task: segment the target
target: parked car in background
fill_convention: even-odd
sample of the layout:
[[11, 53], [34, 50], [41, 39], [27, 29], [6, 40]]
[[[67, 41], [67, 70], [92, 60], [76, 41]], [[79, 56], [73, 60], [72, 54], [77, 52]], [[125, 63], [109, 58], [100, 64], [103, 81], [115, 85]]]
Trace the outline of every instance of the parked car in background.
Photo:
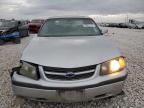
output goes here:
[[41, 26], [44, 22], [44, 20], [40, 19], [36, 19], [32, 20], [29, 24], [29, 31], [33, 33], [38, 33], [39, 30]]
[[18, 29], [19, 28], [20, 37], [24, 37], [29, 36], [29, 28], [28, 21], [26, 20], [22, 20], [18, 21], [19, 25]]
[[138, 29], [138, 26], [136, 24], [132, 23], [129, 23], [127, 24], [129, 29]]
[[85, 101], [90, 100], [94, 98], [103, 98], [116, 95], [122, 92], [123, 85], [125, 80], [127, 76], [125, 59], [116, 46], [107, 37], [103, 35], [105, 31], [100, 30], [96, 23], [92, 19], [88, 17], [81, 17], [60, 17], [50, 18], [46, 20], [44, 24], [41, 28], [37, 36], [34, 37], [30, 43], [26, 48], [23, 53], [22, 57], [20, 61], [20, 66], [12, 69], [13, 71], [11, 74], [12, 84], [13, 90], [16, 95], [40, 100], [44, 100], [56, 102], [72, 102]]
[[133, 29], [143, 29], [144, 25], [144, 22], [138, 21], [133, 19], [129, 19], [129, 20], [128, 24], [127, 22], [128, 28]]
[[28, 27], [24, 26], [26, 25], [24, 24], [20, 21], [14, 20], [5, 20], [4, 22], [3, 20], [0, 26], [0, 43], [1, 45], [5, 43], [5, 41], [7, 41], [11, 40], [16, 43], [19, 44], [21, 41], [21, 39], [19, 38], [24, 37], [29, 35]]
[[138, 29], [143, 29], [144, 27], [144, 23], [139, 23], [141, 24], [137, 24]]

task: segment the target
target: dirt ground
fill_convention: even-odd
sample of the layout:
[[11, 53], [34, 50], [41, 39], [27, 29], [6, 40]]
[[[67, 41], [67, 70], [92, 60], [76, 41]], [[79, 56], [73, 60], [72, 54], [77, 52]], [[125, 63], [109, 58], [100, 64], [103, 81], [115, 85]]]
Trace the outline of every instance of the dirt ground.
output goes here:
[[120, 48], [123, 54], [126, 58], [128, 64], [127, 66], [128, 76], [127, 78], [123, 89], [125, 93], [124, 95], [115, 96], [115, 97], [97, 100], [89, 101], [91, 102], [71, 103], [67, 104], [53, 103], [38, 102], [19, 98], [15, 96], [13, 96], [11, 86], [11, 82], [9, 74], [9, 70], [11, 70], [11, 68], [16, 66], [19, 65], [19, 61], [23, 50], [30, 41], [33, 36], [27, 37], [22, 39], [22, 43], [18, 44], [8, 43], [2, 46], [0, 46], [0, 108], [144, 108], [144, 30], [125, 29], [115, 28], [107, 28], [109, 31], [109, 33], [105, 35], [109, 36], [110, 40], [114, 41], [116, 45]]

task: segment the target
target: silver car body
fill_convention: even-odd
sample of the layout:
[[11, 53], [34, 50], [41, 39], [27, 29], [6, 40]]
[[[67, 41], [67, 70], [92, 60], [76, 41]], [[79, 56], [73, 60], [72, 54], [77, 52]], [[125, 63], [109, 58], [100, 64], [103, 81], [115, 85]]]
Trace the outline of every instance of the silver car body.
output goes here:
[[[59, 102], [72, 102], [85, 101], [90, 100], [94, 98], [102, 98], [119, 94], [122, 90], [123, 84], [127, 74], [125, 69], [118, 73], [116, 73], [111, 75], [99, 76], [101, 62], [102, 63], [117, 57], [122, 56], [118, 48], [117, 49], [113, 43], [105, 36], [99, 35], [101, 36], [95, 36], [63, 37], [41, 37], [35, 36], [30, 43], [26, 48], [23, 53], [21, 60], [26, 61], [32, 63], [38, 64], [38, 68], [41, 78], [38, 80], [34, 80], [18, 74], [15, 70], [12, 75], [12, 84], [14, 92], [16, 95], [28, 97], [34, 99]], [[92, 76], [85, 79], [67, 81], [65, 80], [55, 80], [47, 78], [45, 74], [49, 74], [49, 72], [44, 70], [44, 66], [54, 67], [69, 68], [73, 68], [89, 66], [92, 65], [96, 65], [94, 72]], [[58, 74], [64, 74], [62, 73], [55, 73]], [[86, 73], [87, 71], [83, 71]]]

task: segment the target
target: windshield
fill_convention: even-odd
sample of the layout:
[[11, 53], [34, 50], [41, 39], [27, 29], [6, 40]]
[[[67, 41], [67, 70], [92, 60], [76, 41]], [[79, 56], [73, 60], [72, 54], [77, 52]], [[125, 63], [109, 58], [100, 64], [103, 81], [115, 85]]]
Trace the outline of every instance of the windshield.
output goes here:
[[99, 29], [93, 20], [89, 18], [54, 18], [56, 19], [51, 19], [47, 20], [41, 29], [38, 36], [43, 37], [51, 37], [68, 36], [92, 36], [101, 35], [101, 33]]
[[14, 21], [5, 21], [1, 23], [0, 26], [1, 27], [12, 27], [16, 26], [16, 22]]

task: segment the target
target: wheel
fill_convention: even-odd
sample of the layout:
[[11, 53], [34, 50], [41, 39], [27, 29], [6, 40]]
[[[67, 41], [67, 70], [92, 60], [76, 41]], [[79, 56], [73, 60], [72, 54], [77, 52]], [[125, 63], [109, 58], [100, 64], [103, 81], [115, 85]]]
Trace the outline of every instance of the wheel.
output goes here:
[[28, 38], [29, 34], [29, 30], [27, 30], [27, 35], [26, 35]]
[[15, 38], [14, 41], [14, 43], [19, 44], [21, 43], [21, 39], [19, 38]]
[[0, 39], [0, 45], [3, 45], [4, 44], [4, 40]]

